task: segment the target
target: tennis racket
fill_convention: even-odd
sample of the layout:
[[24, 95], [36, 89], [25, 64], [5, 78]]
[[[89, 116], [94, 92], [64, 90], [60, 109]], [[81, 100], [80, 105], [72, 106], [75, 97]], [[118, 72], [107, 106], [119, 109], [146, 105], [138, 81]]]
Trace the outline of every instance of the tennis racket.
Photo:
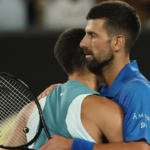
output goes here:
[[42, 114], [42, 110], [40, 105], [38, 101], [29, 89], [26, 84], [25, 85], [22, 81], [11, 75], [6, 73], [0, 73], [0, 148], [7, 149], [29, 149], [29, 147], [33, 144], [40, 134], [43, 127], [48, 138], [49, 140], [51, 137], [48, 131]]

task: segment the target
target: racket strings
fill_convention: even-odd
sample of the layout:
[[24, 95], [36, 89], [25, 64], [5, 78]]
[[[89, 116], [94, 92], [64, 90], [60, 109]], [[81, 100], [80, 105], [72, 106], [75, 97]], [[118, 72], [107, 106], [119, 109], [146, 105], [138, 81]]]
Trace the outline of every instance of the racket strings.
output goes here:
[[[10, 89], [11, 92], [9, 92], [9, 95], [7, 93], [7, 95], [5, 94], [6, 98], [11, 99], [11, 101], [8, 101], [10, 102], [6, 104], [20, 105], [19, 106], [23, 105], [24, 106], [33, 101], [33, 98], [25, 88], [24, 87], [22, 92], [21, 89], [22, 91], [22, 87], [20, 86], [18, 87], [17, 85], [15, 89], [12, 85], [16, 85], [16, 82], [10, 84], [8, 81], [4, 80], [5, 81], [7, 81], [2, 84], [9, 89]], [[12, 98], [16, 100], [14, 101], [13, 99], [12, 101]], [[7, 83], [8, 83], [8, 85], [4, 84]], [[18, 90], [19, 88], [20, 90], [20, 91]], [[4, 93], [5, 92], [1, 91], [2, 92]], [[22, 94], [23, 92], [24, 94], [24, 95]], [[21, 96], [18, 95], [20, 94]], [[9, 96], [10, 97], [6, 97], [8, 96]], [[18, 99], [19, 97], [19, 101]], [[19, 108], [18, 106], [17, 108]], [[23, 107], [19, 107], [21, 108]], [[21, 97], [22, 96], [24, 97]], [[13, 103], [12, 102], [13, 100]]]
[[[9, 78], [0, 76], [0, 100], [1, 104], [0, 111], [0, 141], [4, 141], [7, 139], [8, 135], [4, 133], [8, 132], [12, 134], [13, 134], [14, 137], [19, 135], [20, 134], [20, 136], [19, 138], [18, 136], [16, 141], [15, 138], [10, 143], [9, 141], [9, 146], [21, 146], [21, 144], [23, 144], [27, 143], [27, 138], [28, 136], [28, 142], [34, 138], [35, 134], [37, 131], [37, 127], [39, 123], [39, 116], [38, 109], [34, 106], [36, 106], [35, 101], [33, 104], [34, 98], [31, 93], [30, 94], [26, 88], [22, 88], [24, 87], [14, 80], [10, 79]], [[21, 113], [16, 113], [20, 111], [20, 110], [23, 111], [23, 119], [17, 120], [16, 120], [20, 114]], [[24, 128], [28, 126], [30, 126], [29, 129], [29, 133], [24, 133]], [[14, 127], [14, 123], [16, 127], [17, 125], [17, 129], [14, 134], [12, 128]], [[28, 123], [28, 120], [33, 111], [33, 109], [36, 113], [34, 113]], [[10, 119], [10, 117], [15, 111], [15, 115]], [[35, 111], [35, 107], [38, 110], [36, 111]], [[22, 133], [21, 135], [20, 133], [21, 131]], [[26, 138], [22, 138], [22, 137], [26, 137]], [[23, 135], [26, 134], [26, 136]]]
[[[5, 107], [14, 105], [14, 109], [17, 110], [18, 108], [18, 112], [22, 107], [20, 109], [20, 105], [22, 105], [22, 103], [19, 99], [18, 101], [17, 95], [16, 97], [12, 94], [11, 93], [8, 95], [5, 94], [5, 96], [1, 90], [2, 95], [1, 93], [2, 97], [0, 98], [4, 101], [1, 101], [3, 105], [1, 106], [5, 108]], [[7, 99], [12, 99], [12, 98], [16, 100], [14, 101], [15, 100], [11, 101], [10, 101], [6, 103], [5, 102], [4, 100]], [[24, 101], [24, 105], [27, 105], [29, 103], [25, 102]], [[30, 107], [30, 106], [29, 105], [29, 107]], [[9, 111], [9, 113], [10, 113], [10, 112]]]
[[[26, 142], [27, 138], [26, 140], [25, 138], [23, 142], [22, 138], [18, 137], [18, 140], [14, 142], [14, 141], [10, 143], [12, 143], [13, 143], [13, 145], [11, 144], [11, 146], [16, 146], [18, 146], [20, 142], [26, 143], [27, 141]], [[23, 132], [24, 126], [21, 128], [19, 125], [19, 131], [18, 129], [15, 133], [16, 135], [20, 133], [20, 131]], [[12, 124], [11, 120], [12, 122], [13, 120], [14, 119], [9, 120], [8, 118], [8, 123]], [[34, 135], [35, 133], [35, 131], [34, 133], [31, 129], [30, 132], [30, 134]], [[6, 134], [3, 138], [0, 139], [2, 140], [6, 138]], [[3, 129], [5, 129], [7, 131], [9, 129], [4, 127]], [[39, 123], [37, 122], [36, 121], [35, 125], [31, 125], [34, 126], [37, 124]], [[16, 123], [18, 123], [17, 120]], [[6, 121], [7, 121], [7, 120], [6, 119]], [[33, 120], [32, 119], [32, 121], [33, 121]], [[23, 122], [23, 121], [22, 120], [22, 122]], [[35, 121], [34, 120], [34, 122], [35, 122]], [[2, 125], [3, 125], [3, 124], [2, 123]], [[5, 134], [5, 131], [4, 132]], [[19, 141], [19, 139], [20, 139], [20, 140]]]
[[[4, 104], [2, 100], [2, 106], [4, 106], [4, 109], [7, 104], [5, 103]], [[33, 118], [34, 119], [38, 114], [38, 110], [37, 108], [37, 112]], [[29, 110], [33, 108], [29, 105], [28, 104]], [[8, 110], [7, 113], [8, 114], [11, 114], [11, 111]], [[17, 105], [18, 105], [18, 103], [15, 103], [16, 105], [15, 104], [15, 108], [19, 108], [17, 107], [16, 106]], [[4, 117], [5, 115], [2, 111], [1, 113]], [[11, 102], [9, 103], [8, 104], [9, 105], [13, 103]], [[28, 113], [28, 111], [25, 112]], [[6, 117], [7, 116], [9, 115], [6, 115]], [[10, 97], [9, 96], [9, 98], [10, 98]], [[15, 98], [15, 97], [14, 96], [14, 98]], [[31, 124], [31, 121], [30, 122]], [[34, 123], [34, 122], [33, 121], [33, 123]], [[35, 122], [35, 124], [36, 124], [36, 123]]]
[[[5, 128], [5, 126], [2, 128], [7, 130], [3, 130], [4, 134], [5, 132], [5, 131], [10, 132], [11, 130], [11, 128], [9, 127]], [[13, 145], [11, 140], [9, 144], [11, 146], [12, 146], [16, 145], [17, 141], [19, 145], [20, 141], [21, 143], [21, 140], [19, 140], [19, 143], [17, 140], [15, 144], [13, 141]], [[9, 121], [9, 119], [5, 121], [8, 121], [9, 124], [12, 124], [12, 122], [9, 122], [12, 121], [13, 121], [13, 124], [15, 123], [14, 119], [12, 117], [11, 120]], [[1, 137], [1, 140], [5, 140], [3, 139], [7, 138], [8, 135], [6, 134], [5, 133], [2, 139]], [[18, 131], [17, 129], [16, 134], [18, 133], [19, 135], [19, 129]], [[18, 138], [20, 139], [22, 138]], [[25, 141], [25, 140], [24, 139], [24, 141]]]
[[[9, 126], [5, 127], [5, 124], [2, 120], [0, 123], [0, 128], [4, 127], [3, 128], [3, 130], [2, 128], [3, 132], [4, 132], [8, 130], [9, 129], [10, 131], [10, 127], [11, 125], [13, 120], [15, 120], [15, 118], [9, 119], [8, 120], [8, 116], [7, 119], [4, 120], [7, 121], [8, 125]], [[32, 125], [34, 126], [39, 122], [35, 120]], [[16, 123], [18, 123], [22, 122], [23, 125], [24, 122], [20, 120], [18, 121], [17, 119]], [[18, 129], [19, 129], [21, 130], [19, 131], [23, 131], [24, 128], [21, 128], [20, 125]], [[16, 133], [20, 132], [18, 131], [20, 130], [17, 130]], [[29, 131], [32, 132], [32, 131], [33, 130]], [[30, 115], [29, 113], [28, 115]], [[34, 119], [34, 118], [33, 117], [33, 119]], [[32, 119], [32, 121], [33, 121], [33, 120]]]
[[[15, 134], [14, 132], [12, 133], [13, 135], [14, 136], [18, 134], [21, 135], [17, 137], [19, 138], [17, 140], [13, 140], [9, 141], [9, 146], [14, 146], [12, 147], [20, 145], [20, 143], [25, 144], [23, 143], [27, 143], [27, 139], [26, 138], [22, 138], [21, 136], [25, 137], [27, 136], [23, 136], [26, 134], [23, 132], [24, 127], [24, 123], [18, 126], [20, 127], [15, 131]], [[17, 120], [15, 123], [15, 125], [18, 127], [16, 124], [18, 124]], [[22, 134], [19, 133], [22, 132]], [[23, 122], [22, 120], [21, 122]]]
[[[13, 94], [11, 94], [11, 97], [8, 95], [8, 97], [7, 97], [7, 95], [3, 95], [3, 96], [6, 96], [6, 97], [4, 97], [4, 99], [3, 100], [7, 98], [11, 99], [10, 98], [13, 98], [16, 99], [16, 101], [14, 101], [14, 103], [13, 103], [10, 101], [9, 103], [6, 104], [6, 103], [3, 103], [3, 101], [2, 101], [2, 105], [5, 109], [6, 105], [8, 106], [14, 105], [14, 107], [16, 109], [19, 108], [18, 106], [20, 106], [21, 103], [20, 103], [20, 101], [18, 101], [18, 99]], [[7, 111], [8, 114], [11, 114], [11, 112], [10, 111]], [[3, 114], [4, 117], [5, 114], [2, 113], [1, 114]], [[25, 105], [28, 103], [25, 103]], [[30, 105], [28, 107], [30, 107], [31, 108]], [[6, 116], [8, 116], [6, 115]], [[14, 104], [15, 104], [15, 105]], [[20, 109], [19, 109], [20, 110]], [[38, 113], [38, 112], [37, 113]]]
[[[6, 87], [4, 88], [8, 88], [14, 95], [15, 96], [16, 96], [21, 99], [24, 98], [25, 98], [27, 102], [28, 99], [28, 102], [31, 102], [31, 98], [28, 96], [31, 96], [28, 91], [28, 89], [27, 91], [24, 87], [23, 89], [22, 86], [18, 84], [14, 81], [14, 83], [12, 80], [8, 80], [8, 82], [6, 79], [0, 78], [3, 79], [4, 82], [0, 82], [4, 84], [3, 85]], [[8, 90], [7, 91], [8, 93]]]
[[[20, 133], [21, 131], [22, 133], [25, 126], [21, 126], [23, 127], [19, 126], [18, 130], [15, 132], [16, 135]], [[36, 126], [37, 125], [39, 121], [35, 121], [37, 120], [33, 121], [34, 118], [33, 117], [32, 122], [33, 120], [32, 124], [33, 122], [32, 126]], [[15, 143], [12, 143], [14, 144], [10, 146], [17, 146], [20, 142], [21, 140], [19, 140], [17, 144], [17, 140]], [[24, 123], [23, 120], [18, 120], [20, 121], [16, 121], [16, 124], [22, 122], [22, 125]], [[12, 122], [10, 122], [14, 119], [9, 120], [8, 118], [8, 122], [11, 126]], [[31, 129], [30, 132], [30, 134], [33, 135], [35, 134], [35, 131], [34, 133]], [[4, 133], [5, 133], [4, 129], [7, 131], [9, 127], [9, 125], [7, 128], [3, 128]], [[23, 140], [25, 141], [22, 141], [24, 144], [26, 141], [26, 139]], [[5, 136], [1, 139], [3, 140], [6, 136]], [[23, 139], [19, 137], [18, 137], [18, 139]], [[38, 113], [37, 112], [37, 114], [38, 114]], [[29, 113], [29, 115], [30, 115], [30, 114]], [[7, 120], [6, 119], [6, 121], [7, 121]], [[3, 125], [3, 124], [2, 123], [2, 125]], [[4, 125], [4, 127], [5, 127], [5, 126]], [[31, 128], [31, 127], [30, 126], [30, 128]]]

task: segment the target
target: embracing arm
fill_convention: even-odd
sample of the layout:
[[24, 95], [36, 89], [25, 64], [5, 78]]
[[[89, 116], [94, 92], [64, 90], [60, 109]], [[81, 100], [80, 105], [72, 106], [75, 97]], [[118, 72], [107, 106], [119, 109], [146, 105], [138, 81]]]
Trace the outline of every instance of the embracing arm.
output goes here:
[[[123, 142], [123, 139], [120, 133], [122, 133], [122, 125], [123, 123], [122, 116], [123, 118], [122, 113], [123, 113], [119, 106], [112, 101], [110, 101], [105, 98], [104, 97], [102, 101], [99, 101], [100, 105], [96, 104], [96, 105], [92, 111], [95, 111], [100, 114], [99, 115], [95, 117], [100, 119], [97, 119], [97, 123], [100, 130], [101, 129], [104, 134], [107, 138], [110, 143], [108, 144], [94, 144], [93, 150], [145, 150], [149, 150], [150, 148], [149, 144], [144, 140], [142, 140], [134, 142]], [[73, 143], [72, 148], [70, 146], [70, 149], [74, 150], [80, 149], [78, 150], [83, 149], [82, 146], [84, 145], [88, 145], [90, 142], [80, 139], [74, 139]], [[92, 150], [91, 148], [86, 147], [87, 149], [88, 150]], [[91, 105], [86, 105], [90, 108], [92, 104], [91, 102]], [[98, 106], [99, 110], [95, 108]], [[88, 110], [88, 111], [84, 113], [88, 113], [89, 109], [86, 109]], [[118, 138], [120, 138], [120, 142], [119, 140]], [[84, 103], [83, 104], [84, 106]], [[104, 115], [101, 115], [102, 114]]]
[[25, 112], [23, 109], [18, 115], [15, 122], [14, 126], [11, 133], [7, 139], [4, 144], [4, 146], [15, 146], [13, 147], [20, 145], [25, 145], [23, 144], [27, 143], [26, 136], [24, 132], [23, 131], [23, 130], [26, 125], [26, 121], [24, 117], [25, 113]]
[[46, 89], [44, 89], [46, 90], [42, 92], [37, 98], [39, 101], [42, 97], [43, 98], [49, 94], [50, 94], [52, 90], [56, 88], [58, 86], [62, 84], [60, 83], [56, 84], [54, 84], [49, 87]]
[[[146, 141], [138, 141], [136, 142], [126, 142], [107, 144], [95, 144], [93, 148], [93, 150], [150, 150], [150, 148], [149, 143], [148, 145]], [[73, 148], [72, 150], [74, 150]]]
[[[91, 142], [83, 140], [84, 139], [70, 139], [63, 137], [59, 135], [54, 135], [51, 140], [48, 141], [46, 145], [45, 145], [40, 149], [38, 150], [83, 150], [82, 146], [86, 144], [86, 145], [90, 145], [88, 144], [91, 143]], [[120, 142], [116, 143], [100, 144], [94, 144], [94, 145], [93, 149], [91, 148], [87, 148], [86, 150], [150, 150], [150, 147], [148, 143], [144, 141], [138, 141], [136, 142]]]
[[[101, 114], [103, 111], [104, 108], [105, 112], [100, 116], [100, 120], [98, 118], [97, 123], [98, 128], [100, 128], [111, 143], [105, 144], [95, 144], [91, 142], [81, 139], [75, 138], [74, 140], [65, 138], [59, 135], [55, 135], [51, 140], [47, 142], [47, 144], [43, 146], [40, 150], [83, 150], [86, 146], [86, 150], [131, 150], [149, 150], [150, 148], [149, 144], [147, 144], [147, 142], [143, 140], [134, 142], [122, 142], [122, 132], [119, 136], [120, 126], [122, 125], [122, 119], [120, 119], [118, 120], [117, 114], [119, 113], [122, 117], [122, 113], [119, 107], [113, 103], [109, 102], [110, 106], [109, 105], [105, 105], [106, 101], [104, 101], [100, 104], [102, 105], [98, 107], [100, 109], [99, 113]], [[87, 105], [87, 107], [88, 108], [84, 110], [85, 112], [82, 111], [82, 113], [91, 113], [94, 118], [95, 116], [94, 109], [92, 111], [90, 105]], [[111, 110], [108, 112], [106, 111], [108, 106], [109, 109]], [[82, 107], [85, 105], [89, 103], [84, 103], [83, 102]], [[98, 123], [99, 121], [104, 121], [102, 124]], [[95, 109], [94, 102], [94, 100], [93, 103], [90, 104], [94, 106]], [[86, 98], [87, 102], [91, 100]], [[90, 118], [85, 118], [88, 119], [92, 119]], [[118, 127], [115, 129], [115, 126]], [[113, 111], [114, 109], [115, 107], [115, 111]], [[90, 112], [87, 111], [91, 110], [90, 111]], [[84, 121], [83, 124], [84, 126]], [[117, 129], [118, 128], [119, 126], [119, 129]], [[114, 104], [114, 108], [113, 106]]]
[[[126, 141], [127, 142], [123, 142], [104, 144], [96, 144], [94, 145], [93, 150], [149, 150], [150, 148], [148, 139], [149, 133], [149, 127], [150, 123], [149, 119], [150, 113], [149, 114], [150, 97], [149, 86], [147, 89], [147, 84], [143, 83], [140, 83], [140, 84], [141, 86], [132, 84], [132, 92], [130, 92], [130, 90], [127, 86], [126, 90], [127, 96], [125, 97], [128, 101], [131, 100], [132, 100], [132, 102], [129, 107], [124, 119], [124, 141]], [[72, 150], [76, 150], [76, 145], [78, 145], [78, 147], [80, 147], [84, 144], [85, 145], [90, 142], [88, 142], [81, 139], [74, 139], [73, 143]], [[140, 82], [138, 79], [136, 82]], [[87, 150], [92, 150], [92, 149], [88, 149], [87, 147]], [[71, 150], [71, 146], [70, 144], [70, 148]], [[82, 149], [83, 148], [79, 148], [80, 149], [78, 150]], [[141, 84], [145, 84], [143, 85], [141, 85]]]
[[123, 142], [123, 133], [122, 129], [124, 116], [123, 112], [120, 106], [114, 102], [112, 101], [111, 101], [105, 97], [103, 97], [95, 95], [90, 95], [85, 98], [82, 104], [81, 115], [81, 120], [83, 125], [86, 130], [90, 135], [96, 142], [97, 143], [102, 143], [102, 136], [105, 135], [105, 136], [110, 143], [119, 142]]
[[[81, 120], [84, 127], [89, 134], [97, 143], [102, 143], [101, 139], [103, 133], [109, 141], [110, 142], [122, 142], [123, 140], [122, 126], [123, 122], [123, 113], [121, 108], [115, 103], [105, 98], [100, 97], [95, 95], [91, 95], [91, 96], [86, 97], [84, 101], [83, 102], [81, 112]], [[73, 139], [70, 139], [64, 138], [58, 135], [54, 135], [56, 136], [53, 136], [52, 140], [48, 141], [46, 145], [41, 148], [40, 150], [51, 150], [60, 149], [64, 150], [71, 149]], [[74, 150], [76, 149], [80, 149], [85, 150], [83, 149], [89, 148], [89, 149], [93, 148], [94, 143], [83, 140], [82, 139], [80, 143], [80, 139], [75, 139], [74, 142], [73, 146]], [[70, 147], [67, 146], [69, 145]]]
[[13, 128], [11, 132], [11, 133], [7, 139], [4, 144], [4, 146], [15, 146], [13, 147], [23, 145], [27, 143], [27, 140], [26, 133], [23, 132], [24, 128], [28, 126], [27, 125], [31, 112], [32, 114], [33, 109], [35, 106], [35, 104], [33, 103], [29, 103], [31, 104], [26, 105], [19, 113], [17, 117]]

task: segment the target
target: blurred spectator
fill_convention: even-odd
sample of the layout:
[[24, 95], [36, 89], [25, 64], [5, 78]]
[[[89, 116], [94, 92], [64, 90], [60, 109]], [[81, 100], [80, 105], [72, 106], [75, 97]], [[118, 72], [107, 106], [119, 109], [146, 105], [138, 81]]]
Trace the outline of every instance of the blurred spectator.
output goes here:
[[0, 0], [0, 31], [13, 30], [22, 30], [26, 29], [27, 25], [27, 10], [24, 0]]
[[42, 27], [43, 19], [42, 21], [43, 10], [42, 6], [40, 2], [40, 0], [25, 0], [27, 4], [27, 13], [28, 27], [31, 28], [40, 28]]
[[87, 23], [86, 18], [87, 13], [91, 7], [95, 4], [95, 1], [93, 0], [40, 0], [43, 1], [44, 13], [43, 19], [44, 21], [44, 27], [47, 29], [57, 30], [61, 30], [72, 27], [85, 27], [86, 23]]
[[[104, 1], [109, 1], [107, 0], [0, 0], [0, 31], [18, 30], [33, 29], [37, 29], [42, 28], [54, 30], [63, 30], [67, 28], [76, 27], [85, 27], [87, 22], [86, 17], [85, 17], [92, 6], [96, 3]], [[150, 0], [121, 0], [128, 3], [135, 8], [135, 9], [139, 15], [141, 20], [143, 29], [150, 29]], [[114, 0], [109, 0], [112, 1], [116, 1]]]
[[29, 26], [35, 26], [36, 22], [36, 9], [35, 11], [36, 0], [25, 0], [27, 3], [27, 7], [28, 11], [27, 16], [28, 14], [28, 22]]

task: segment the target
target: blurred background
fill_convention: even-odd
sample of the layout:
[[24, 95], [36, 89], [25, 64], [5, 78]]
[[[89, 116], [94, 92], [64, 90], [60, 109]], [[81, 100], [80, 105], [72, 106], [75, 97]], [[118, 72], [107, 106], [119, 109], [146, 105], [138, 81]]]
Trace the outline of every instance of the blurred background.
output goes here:
[[[107, 1], [105, 0], [0, 0], [0, 72], [6, 72], [15, 75], [29, 85], [30, 88], [36, 96], [37, 96], [50, 85], [56, 83], [62, 83], [66, 81], [67, 77], [57, 62], [54, 56], [53, 51], [54, 46], [59, 36], [65, 29], [73, 27], [85, 27], [87, 22], [86, 19], [86, 15], [91, 7], [95, 4], [102, 1]], [[150, 61], [150, 0], [123, 0], [125, 1], [135, 8], [140, 17], [142, 24], [142, 31], [139, 38], [133, 48], [130, 55], [131, 60], [136, 59], [138, 63], [141, 73], [150, 81], [150, 71], [149, 67]]]

